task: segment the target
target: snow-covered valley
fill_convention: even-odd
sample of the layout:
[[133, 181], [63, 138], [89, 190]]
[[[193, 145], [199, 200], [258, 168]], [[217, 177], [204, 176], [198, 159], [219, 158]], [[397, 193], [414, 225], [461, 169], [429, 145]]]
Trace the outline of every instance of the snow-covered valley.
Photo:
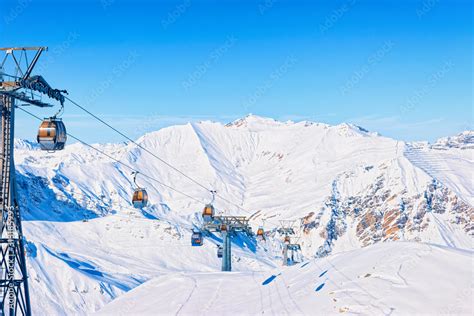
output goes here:
[[[101, 315], [212, 314], [404, 314], [472, 314], [474, 193], [473, 131], [444, 139], [433, 145], [425, 143], [407, 143], [380, 136], [350, 124], [334, 126], [309, 122], [280, 122], [252, 115], [227, 125], [205, 122], [170, 127], [143, 136], [137, 142], [205, 186], [217, 190], [220, 197], [214, 202], [219, 214], [248, 216], [260, 210], [251, 222], [254, 232], [266, 217], [267, 240], [263, 242], [241, 235], [233, 239], [233, 273], [221, 273], [216, 251], [220, 234], [205, 239], [204, 247], [190, 247], [191, 229], [200, 225], [202, 207], [212, 199], [209, 192], [133, 144], [93, 145], [109, 155], [149, 176], [139, 177], [138, 182], [148, 190], [151, 204], [142, 211], [132, 208], [133, 180], [128, 169], [84, 145], [72, 143], [63, 152], [43, 153], [34, 144], [19, 140], [15, 143], [17, 176], [27, 248], [31, 295], [34, 312], [41, 315], [80, 315], [97, 313]], [[282, 267], [282, 237], [277, 230], [283, 219], [295, 220], [295, 241], [302, 245], [302, 262], [290, 267]], [[173, 190], [165, 185], [177, 188], [194, 199]], [[264, 285], [272, 275], [277, 276]]]

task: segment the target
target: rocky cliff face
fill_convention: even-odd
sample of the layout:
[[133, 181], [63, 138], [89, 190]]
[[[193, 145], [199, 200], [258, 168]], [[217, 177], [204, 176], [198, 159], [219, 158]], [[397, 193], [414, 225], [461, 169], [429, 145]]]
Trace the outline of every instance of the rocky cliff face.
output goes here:
[[[474, 233], [474, 207], [442, 183], [426, 174], [420, 177], [415, 192], [406, 185], [406, 178], [402, 179], [397, 172], [401, 171], [400, 164], [392, 162], [383, 164], [377, 167], [371, 166], [363, 168], [361, 172], [346, 172], [333, 181], [331, 194], [327, 196], [323, 204], [318, 210], [310, 212], [302, 218], [300, 228], [302, 242], [311, 248], [310, 253], [315, 252], [318, 257], [327, 256], [335, 250], [344, 250], [358, 246], [363, 247], [380, 242], [402, 240], [428, 242], [442, 242], [449, 246], [463, 248], [472, 248]], [[377, 174], [367, 186], [359, 188], [356, 194], [341, 194], [340, 189], [349, 186], [354, 183], [361, 174], [371, 172]]]
[[[354, 234], [353, 238], [363, 247], [379, 242], [400, 240], [415, 241], [429, 241], [429, 233], [436, 233], [435, 229], [441, 229], [439, 221], [444, 220], [453, 228], [471, 237], [474, 237], [474, 208], [458, 198], [454, 193], [435, 180], [425, 186], [424, 192], [414, 195], [409, 195], [406, 191], [396, 192], [387, 187], [383, 177], [379, 177], [376, 182], [368, 187], [365, 194], [361, 195], [341, 197], [337, 192], [336, 183], [334, 193], [328, 197], [324, 205], [318, 213], [312, 212], [302, 219], [301, 229], [304, 236], [310, 236], [314, 229], [325, 242], [315, 251], [317, 256], [325, 256], [331, 253], [333, 248], [338, 246], [338, 240], [343, 239], [346, 234]], [[445, 231], [443, 236], [448, 244], [454, 247], [469, 247], [465, 242], [469, 237], [458, 241], [449, 236], [453, 232]], [[330, 213], [329, 221], [321, 222], [323, 213]], [[355, 231], [348, 232], [349, 225], [355, 227]]]

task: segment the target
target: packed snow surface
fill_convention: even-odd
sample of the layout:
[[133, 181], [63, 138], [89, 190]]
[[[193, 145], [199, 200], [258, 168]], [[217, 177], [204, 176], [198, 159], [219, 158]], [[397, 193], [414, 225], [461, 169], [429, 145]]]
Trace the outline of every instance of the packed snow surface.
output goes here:
[[422, 314], [427, 315], [444, 314], [472, 315], [474, 298], [472, 290], [473, 279], [472, 268], [473, 260], [471, 251], [462, 251], [430, 244], [394, 242], [380, 244], [357, 250], [347, 252], [321, 259], [315, 259], [287, 268], [280, 268], [263, 272], [240, 272], [230, 273], [208, 272], [191, 272], [171, 273], [153, 279], [131, 291], [106, 306], [95, 315], [253, 315], [269, 314], [288, 315], [316, 315], [343, 314], [382, 315], [407, 315]]

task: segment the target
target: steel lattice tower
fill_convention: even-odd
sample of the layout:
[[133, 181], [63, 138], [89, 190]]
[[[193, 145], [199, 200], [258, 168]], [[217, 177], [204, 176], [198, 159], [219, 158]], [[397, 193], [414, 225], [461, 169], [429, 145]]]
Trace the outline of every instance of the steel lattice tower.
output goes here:
[[[39, 75], [31, 76], [32, 72], [43, 51], [47, 51], [47, 47], [22, 47], [18, 48], [0, 48], [6, 54], [0, 63], [0, 96], [1, 118], [0, 153], [0, 204], [1, 218], [0, 229], [1, 233], [0, 240], [0, 315], [17, 316], [15, 315], [30, 316], [31, 312], [27, 270], [19, 202], [16, 186], [14, 158], [14, 137], [15, 101], [18, 100], [39, 107], [49, 107], [53, 106], [38, 99], [36, 94], [40, 93], [63, 104], [65, 99], [63, 95], [64, 91], [52, 89], [43, 77]], [[28, 52], [35, 52], [33, 59], [28, 59]]]
[[[207, 223], [203, 225], [202, 230], [203, 230], [209, 233], [214, 232], [220, 232], [222, 235], [222, 246], [223, 248], [222, 265], [221, 271], [232, 271], [232, 264], [231, 239], [232, 235], [238, 232], [242, 232], [250, 236], [253, 236], [251, 229], [249, 225], [249, 220], [244, 216], [214, 216], [212, 221]], [[226, 229], [222, 229], [224, 225]]]
[[1, 220], [1, 232], [0, 245], [1, 249], [0, 268], [0, 289], [1, 311], [3, 315], [31, 315], [30, 300], [29, 295], [25, 253], [24, 248], [20, 212], [16, 189], [14, 159], [13, 155], [14, 137], [14, 118], [15, 100], [12, 96], [0, 95], [0, 104], [2, 109], [0, 150], [1, 156], [0, 200]]

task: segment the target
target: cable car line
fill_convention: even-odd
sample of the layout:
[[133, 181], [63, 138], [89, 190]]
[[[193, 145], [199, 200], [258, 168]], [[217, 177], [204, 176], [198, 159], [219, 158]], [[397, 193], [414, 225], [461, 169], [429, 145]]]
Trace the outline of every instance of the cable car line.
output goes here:
[[[123, 166], [129, 169], [134, 172], [140, 172], [139, 170], [125, 163], [98, 149], [82, 140], [71, 134], [67, 132], [67, 136], [94, 150], [103, 155]], [[161, 185], [183, 195], [203, 205], [203, 201], [166, 184], [146, 174], [140, 173], [145, 177], [160, 184]], [[22, 111], [39, 120], [43, 120], [41, 118], [30, 112], [20, 107], [17, 108]]]
[[[102, 155], [110, 159], [127, 168], [133, 172], [137, 172], [140, 173], [145, 177], [151, 180], [156, 182], [161, 185], [191, 199], [200, 204], [203, 204], [203, 201], [198, 198], [192, 196], [179, 190], [160, 181], [146, 174], [141, 173], [138, 169], [135, 168], [115, 158], [101, 150], [89, 144], [77, 137], [67, 132], [67, 136], [92, 149], [96, 151]], [[26, 110], [19, 106], [18, 109], [37, 119], [41, 121], [42, 119], [38, 116]], [[250, 213], [250, 212], [242, 208], [228, 200], [220, 196], [218, 197], [238, 207], [245, 212]], [[213, 190], [209, 190], [213, 196], [213, 201], [215, 200], [215, 196], [218, 196], [217, 192]]]
[[64, 98], [69, 101], [74, 105], [88, 114], [126, 139], [134, 144], [138, 147], [154, 157], [169, 167], [185, 177], [192, 182], [197, 185], [209, 192], [215, 194], [215, 196], [228, 203], [249, 214], [252, 214], [252, 212], [247, 210], [218, 194], [214, 190], [210, 189], [193, 178], [189, 176], [182, 171], [160, 157], [151, 151], [144, 147], [128, 136], [102, 119], [73, 100], [67, 96]]
[[[74, 136], [70, 134], [67, 135], [86, 146], [90, 147], [92, 149], [113, 160], [119, 164], [133, 171], [139, 172], [140, 171], [135, 168], [130, 166], [131, 165], [126, 164], [98, 149], [89, 144]], [[146, 174], [141, 174], [145, 177], [151, 180], [156, 182], [161, 185], [168, 188], [189, 198], [192, 199], [197, 202], [202, 204], [203, 202], [204, 201], [198, 199], [183, 192], [160, 181]]]
[[[63, 96], [70, 102], [94, 118], [120, 135], [151, 155], [160, 161], [185, 177], [197, 185], [209, 192], [213, 195], [213, 200], [217, 197], [226, 202], [236, 207], [240, 210], [248, 214], [252, 214], [252, 212], [247, 210], [217, 193], [217, 192], [208, 188], [169, 163], [135, 141], [119, 130], [103, 120], [99, 117], [68, 97], [69, 96]], [[134, 172], [140, 172], [140, 171], [126, 164], [111, 156], [69, 133], [64, 134], [88, 147], [96, 151], [123, 166], [124, 166]], [[204, 204], [201, 200], [172, 187], [146, 174], [140, 173], [145, 177], [158, 183], [195, 201], [201, 204]], [[17, 108], [41, 121], [41, 118], [26, 110], [20, 107]]]
[[[90, 147], [92, 149], [113, 160], [119, 164], [133, 171], [140, 172], [135, 168], [130, 166], [116, 159], [102, 151], [85, 142], [78, 138], [68, 133], [68, 136], [72, 138], [86, 146]], [[161, 185], [168, 188], [189, 198], [192, 199], [197, 202], [202, 204], [204, 202], [187, 194], [164, 183], [152, 177], [145, 174], [141, 174], [145, 177], [160, 184]]]
[[[64, 129], [64, 134], [72, 138], [117, 163], [131, 170], [134, 176], [135, 190], [132, 201], [133, 206], [140, 209], [147, 205], [148, 200], [148, 196], [145, 190], [139, 187], [136, 181], [136, 177], [140, 171], [129, 165], [96, 148], [75, 136], [65, 132]], [[218, 257], [222, 256], [222, 271], [231, 271], [231, 245], [230, 236], [234, 231], [234, 226], [227, 227], [227, 222], [223, 221], [216, 224], [221, 225], [218, 229], [223, 235], [223, 243], [221, 253], [219, 247], [217, 253]], [[294, 263], [294, 252], [302, 250], [299, 244], [295, 245], [291, 244], [289, 236], [285, 234], [284, 263], [288, 264], [288, 251], [291, 250], [291, 259]], [[215, 201], [216, 191], [212, 190], [208, 191], [212, 194], [212, 201], [205, 206], [203, 213], [204, 222], [209, 222], [213, 220], [215, 214], [215, 210], [212, 204]], [[201, 204], [203, 202], [196, 198], [162, 182], [146, 174], [142, 174], [147, 178], [154, 181], [167, 188], [183, 195]], [[192, 246], [203, 246], [203, 231], [197, 231], [193, 229], [191, 239]], [[257, 231], [257, 238], [265, 239], [265, 234], [262, 224]], [[42, 122], [41, 118], [22, 108], [17, 107], [22, 111]], [[245, 227], [249, 229], [249, 234], [252, 234], [247, 219]], [[250, 213], [241, 207], [236, 205], [238, 208]], [[251, 215], [255, 216], [258, 212]], [[231, 205], [233, 203], [227, 200]], [[297, 246], [296, 249], [291, 247]], [[221, 199], [226, 200], [222, 196]], [[205, 217], [209, 217], [208, 221]]]
[[211, 191], [211, 190], [183, 172], [166, 161], [147, 149], [125, 134], [109, 124], [99, 117], [69, 98], [66, 96], [64, 97], [74, 105], [82, 110], [117, 133], [128, 140], [160, 161], [166, 165], [182, 175], [207, 191]]

